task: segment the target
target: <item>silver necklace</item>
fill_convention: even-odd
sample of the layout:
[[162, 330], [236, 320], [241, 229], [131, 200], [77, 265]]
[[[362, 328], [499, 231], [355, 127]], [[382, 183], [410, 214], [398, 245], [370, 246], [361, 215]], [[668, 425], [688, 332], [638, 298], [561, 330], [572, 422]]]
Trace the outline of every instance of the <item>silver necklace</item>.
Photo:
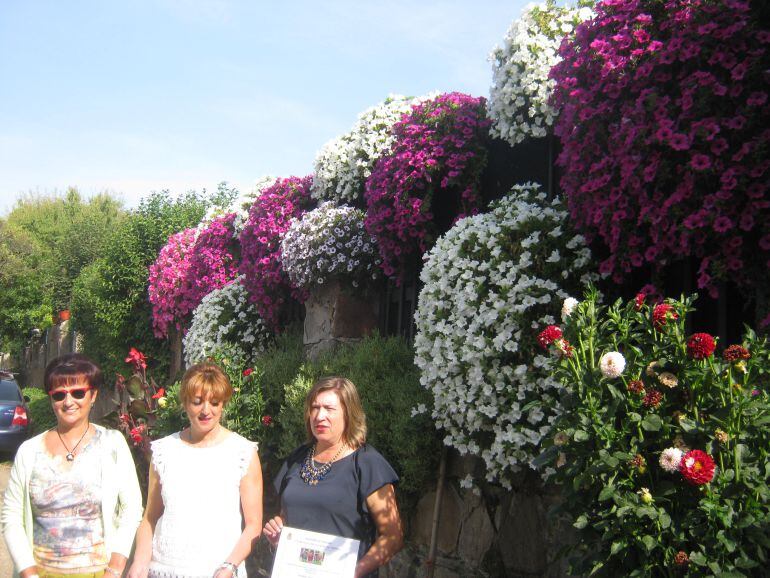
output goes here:
[[331, 460], [317, 467], [314, 459], [316, 446], [313, 443], [300, 469], [300, 476], [303, 481], [310, 485], [317, 485], [319, 481], [323, 480], [329, 472], [333, 464], [339, 457], [347, 444], [343, 443], [337, 452]]
[[72, 449], [70, 450], [67, 446], [58, 430], [58, 426], [55, 430], [59, 439], [61, 443], [67, 451], [66, 457], [67, 461], [72, 462], [75, 458], [75, 452], [78, 447], [88, 432], [90, 428], [90, 422], [89, 422], [84, 432], [78, 441]]

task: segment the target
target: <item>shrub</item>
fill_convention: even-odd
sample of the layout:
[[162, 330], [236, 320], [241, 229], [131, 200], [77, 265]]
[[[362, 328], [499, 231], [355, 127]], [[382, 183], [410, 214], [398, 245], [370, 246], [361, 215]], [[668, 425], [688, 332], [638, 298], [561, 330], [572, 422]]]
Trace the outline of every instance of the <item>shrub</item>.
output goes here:
[[[548, 373], [549, 358], [539, 351], [531, 327], [552, 323], [551, 304], [567, 297], [589, 279], [590, 251], [585, 247], [583, 238], [571, 231], [563, 205], [557, 200], [549, 200], [537, 184], [516, 185], [509, 194], [491, 207], [491, 212], [460, 220], [427, 255], [421, 277], [423, 284], [416, 313], [415, 362], [421, 371], [420, 383], [432, 393], [436, 427], [445, 431], [444, 443], [464, 454], [478, 455], [485, 460], [487, 480], [510, 486], [511, 473], [530, 466], [560, 409], [559, 402], [560, 386]], [[469, 475], [462, 483], [467, 488], [473, 482]]]
[[651, 306], [643, 298], [599, 307], [596, 291], [591, 291], [566, 319], [562, 337], [575, 345], [571, 356], [559, 359], [554, 373], [566, 389], [565, 411], [555, 426], [556, 434], [539, 462], [555, 464], [564, 497], [562, 509], [579, 532], [573, 551], [571, 574], [606, 576], [735, 576], [764, 576], [770, 547], [767, 537], [770, 530], [770, 437], [767, 426], [770, 421], [770, 346], [748, 328], [743, 343], [715, 350], [717, 340], [705, 333], [688, 334], [688, 315], [692, 310], [693, 298]]
[[29, 413], [29, 417], [32, 424], [34, 433], [41, 433], [55, 427], [57, 423], [55, 415], [51, 406], [51, 402], [49, 397], [43, 389], [35, 387], [26, 387], [22, 389], [23, 395], [27, 396], [30, 400], [27, 405]]

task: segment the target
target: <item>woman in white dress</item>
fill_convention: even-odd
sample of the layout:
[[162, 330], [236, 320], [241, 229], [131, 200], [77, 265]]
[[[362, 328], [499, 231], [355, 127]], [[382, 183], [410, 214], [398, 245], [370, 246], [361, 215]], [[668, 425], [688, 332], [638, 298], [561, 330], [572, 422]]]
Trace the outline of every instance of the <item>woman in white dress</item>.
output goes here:
[[180, 390], [181, 401], [190, 421], [190, 427], [152, 443], [152, 454], [147, 505], [136, 536], [136, 552], [127, 578], [242, 578], [246, 576], [243, 563], [260, 535], [262, 519], [262, 475], [256, 444], [221, 426], [222, 411], [232, 395], [232, 388], [226, 375], [213, 363], [200, 363], [189, 368], [183, 378]]

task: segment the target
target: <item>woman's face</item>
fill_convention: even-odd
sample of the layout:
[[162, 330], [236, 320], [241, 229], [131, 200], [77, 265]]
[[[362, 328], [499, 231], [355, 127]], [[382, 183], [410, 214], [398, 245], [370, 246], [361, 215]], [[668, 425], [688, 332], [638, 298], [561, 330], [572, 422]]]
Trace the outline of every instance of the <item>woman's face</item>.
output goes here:
[[87, 422], [91, 408], [97, 397], [97, 390], [91, 389], [87, 381], [83, 380], [69, 385], [52, 389], [49, 393], [53, 410], [59, 426], [72, 427]]
[[204, 396], [201, 392], [197, 392], [184, 404], [184, 408], [190, 421], [191, 427], [197, 432], [204, 435], [218, 426], [221, 420], [223, 408], [223, 403], [219, 400], [212, 399], [210, 396]]
[[312, 404], [309, 418], [311, 430], [317, 441], [331, 445], [338, 443], [342, 439], [346, 426], [346, 421], [344, 408], [336, 391], [332, 390], [325, 390], [318, 394]]

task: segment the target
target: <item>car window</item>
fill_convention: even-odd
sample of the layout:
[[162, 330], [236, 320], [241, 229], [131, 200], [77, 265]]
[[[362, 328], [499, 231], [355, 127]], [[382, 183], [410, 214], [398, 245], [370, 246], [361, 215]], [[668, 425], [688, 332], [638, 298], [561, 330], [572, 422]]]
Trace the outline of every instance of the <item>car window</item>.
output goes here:
[[0, 401], [21, 401], [22, 397], [20, 391], [16, 382], [8, 380], [0, 380]]

